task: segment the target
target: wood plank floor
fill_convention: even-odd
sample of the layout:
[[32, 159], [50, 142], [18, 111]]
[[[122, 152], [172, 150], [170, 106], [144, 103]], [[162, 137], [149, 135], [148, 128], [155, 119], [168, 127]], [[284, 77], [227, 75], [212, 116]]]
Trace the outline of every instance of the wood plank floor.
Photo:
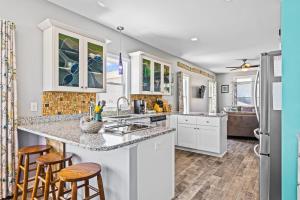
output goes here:
[[259, 200], [259, 160], [255, 155], [253, 151], [253, 147], [258, 142], [250, 140], [230, 139], [228, 141], [228, 153], [222, 158], [218, 158], [210, 156], [188, 152], [180, 150], [176, 150], [176, 195], [175, 200]]

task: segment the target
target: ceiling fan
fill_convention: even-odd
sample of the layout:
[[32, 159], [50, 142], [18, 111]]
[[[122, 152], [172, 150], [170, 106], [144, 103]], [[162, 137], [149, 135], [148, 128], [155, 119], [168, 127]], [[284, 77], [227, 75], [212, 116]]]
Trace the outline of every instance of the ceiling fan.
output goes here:
[[251, 68], [256, 68], [260, 66], [261, 65], [252, 65], [246, 62], [249, 60], [252, 60], [250, 59], [239, 59], [244, 63], [240, 66], [236, 67], [225, 67], [228, 68], [232, 69], [230, 71], [238, 70], [241, 69], [242, 71], [246, 71]]

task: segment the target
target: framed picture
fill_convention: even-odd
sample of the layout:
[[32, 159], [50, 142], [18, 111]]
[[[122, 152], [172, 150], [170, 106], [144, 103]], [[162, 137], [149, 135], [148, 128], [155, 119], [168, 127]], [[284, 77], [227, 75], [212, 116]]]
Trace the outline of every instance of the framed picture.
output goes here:
[[221, 93], [229, 93], [229, 85], [221, 85]]

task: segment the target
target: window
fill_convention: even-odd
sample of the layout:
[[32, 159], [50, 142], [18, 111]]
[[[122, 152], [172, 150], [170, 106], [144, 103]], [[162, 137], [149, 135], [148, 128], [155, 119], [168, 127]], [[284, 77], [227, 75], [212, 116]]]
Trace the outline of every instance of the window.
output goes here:
[[254, 77], [239, 77], [241, 78], [236, 78], [236, 106], [254, 106], [254, 101], [253, 97], [254, 91]]
[[182, 112], [187, 113], [188, 113], [190, 109], [189, 106], [190, 106], [189, 101], [190, 101], [189, 94], [189, 77], [187, 75], [183, 75], [183, 101], [184, 111]]
[[216, 84], [217, 85], [216, 81], [208, 81], [208, 93], [209, 109], [209, 113], [216, 113], [217, 107], [217, 88]]
[[98, 93], [97, 95], [97, 99], [100, 100], [105, 100], [106, 102], [106, 106], [105, 110], [115, 110], [117, 106], [117, 99], [122, 96], [128, 96], [127, 87], [127, 83], [128, 77], [127, 79], [128, 71], [128, 60], [124, 59], [123, 60], [123, 75], [119, 75], [119, 60], [118, 56], [117, 56], [109, 55], [111, 56], [107, 56], [106, 63], [106, 68], [107, 78], [106, 93]]

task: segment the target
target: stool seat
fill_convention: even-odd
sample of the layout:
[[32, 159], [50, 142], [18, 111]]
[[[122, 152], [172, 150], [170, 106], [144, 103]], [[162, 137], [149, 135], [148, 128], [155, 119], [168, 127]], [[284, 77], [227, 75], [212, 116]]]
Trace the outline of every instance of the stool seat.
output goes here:
[[23, 155], [27, 154], [29, 155], [33, 154], [37, 154], [45, 152], [50, 150], [51, 148], [51, 146], [47, 145], [35, 145], [33, 146], [29, 146], [23, 147], [18, 150], [18, 153]]
[[79, 164], [73, 165], [65, 168], [61, 170], [58, 174], [59, 179], [65, 182], [69, 182], [86, 180], [96, 176], [97, 175], [101, 172], [101, 167], [99, 164], [95, 163], [81, 163]]
[[41, 165], [51, 165], [61, 163], [70, 160], [72, 158], [73, 154], [69, 153], [65, 153], [65, 155], [63, 155], [60, 153], [54, 152], [52, 153], [53, 152], [46, 154], [36, 159], [36, 162]]

